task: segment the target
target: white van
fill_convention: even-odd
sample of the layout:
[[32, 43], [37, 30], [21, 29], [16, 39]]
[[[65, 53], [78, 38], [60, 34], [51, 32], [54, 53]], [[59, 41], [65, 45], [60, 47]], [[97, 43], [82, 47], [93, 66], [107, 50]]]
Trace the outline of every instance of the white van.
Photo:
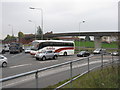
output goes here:
[[9, 44], [5, 44], [3, 47], [3, 49], [5, 52], [9, 52]]

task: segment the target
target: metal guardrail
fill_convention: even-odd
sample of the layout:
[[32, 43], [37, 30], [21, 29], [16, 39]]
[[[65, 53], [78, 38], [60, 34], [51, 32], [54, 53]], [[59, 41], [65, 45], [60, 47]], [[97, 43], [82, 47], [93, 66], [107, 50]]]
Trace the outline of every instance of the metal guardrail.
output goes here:
[[[51, 66], [40, 69], [35, 70], [28, 72], [23, 73], [16, 75], [8, 77], [1, 79], [0, 78], [0, 82], [2, 82], [6, 81], [20, 77], [25, 76], [32, 74], [33, 74], [43, 71], [53, 68], [58, 67], [69, 64], [75, 62], [86, 59], [87, 57], [83, 59], [74, 60], [70, 61], [64, 63], [58, 64]], [[92, 56], [91, 55], [91, 57], [92, 57]]]
[[[85, 59], [80, 59], [66, 62], [64, 63], [58, 64], [51, 66], [40, 69], [35, 70], [28, 72], [23, 73], [16, 75], [8, 77], [1, 79], [0, 78], [0, 82], [2, 82], [6, 81], [20, 77], [25, 76], [32, 74], [33, 74], [43, 71], [53, 68], [58, 67], [69, 64], [72, 62], [72, 63], [75, 62], [86, 59], [84, 58]], [[92, 56], [91, 55], [91, 57], [92, 57]], [[87, 57], [86, 56], [86, 58], [87, 58]]]
[[[88, 73], [93, 70], [98, 68], [102, 67], [102, 68], [108, 65], [108, 64], [112, 64], [116, 61], [114, 61], [114, 57], [112, 55], [112, 61], [105, 64], [104, 65], [103, 59], [103, 55], [101, 55], [101, 65], [96, 66], [90, 69], [89, 66], [89, 57], [88, 60], [88, 70], [79, 75], [74, 78], [72, 78], [68, 81], [59, 86], [54, 89], [55, 90], [59, 89], [70, 83], [71, 83], [71, 87], [72, 85], [72, 81], [73, 81]], [[120, 63], [120, 59], [116, 60]], [[71, 73], [72, 73], [72, 72], [71, 71]]]
[[[81, 61], [85, 59], [87, 59], [88, 63], [87, 61], [88, 65], [88, 70], [80, 75], [78, 76], [81, 76], [89, 72], [90, 70], [91, 72], [90, 65], [90, 58], [94, 56], [88, 56], [90, 57], [86, 57], [79, 59], [70, 61], [59, 64], [58, 64], [51, 66], [40, 69], [35, 70], [28, 72], [23, 73], [16, 75], [8, 77], [1, 79], [0, 78], [0, 82], [3, 82], [14, 79], [25, 76], [33, 74], [35, 74], [36, 84], [36, 88], [38, 88], [38, 73], [43, 71], [58, 67], [65, 65], [70, 65], [70, 81], [69, 81], [62, 85], [56, 88], [56, 89], [60, 88], [69, 83], [73, 81], [71, 80], [75, 80], [73, 79], [72, 78], [72, 74], [73, 74], [72, 70], [73, 70], [72, 64], [75, 62]], [[103, 55], [101, 55], [101, 65], [98, 67], [102, 66], [101, 67], [105, 66], [102, 64], [104, 63], [103, 60]], [[114, 62], [114, 59], [112, 55], [112, 62]]]

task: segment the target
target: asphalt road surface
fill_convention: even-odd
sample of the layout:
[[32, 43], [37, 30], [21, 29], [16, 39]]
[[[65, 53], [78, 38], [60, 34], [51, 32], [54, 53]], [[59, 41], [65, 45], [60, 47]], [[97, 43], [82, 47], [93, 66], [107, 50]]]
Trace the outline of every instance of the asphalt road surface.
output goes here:
[[[77, 57], [76, 55], [66, 56], [61, 56], [56, 60], [52, 60], [38, 61], [33, 57], [29, 54], [25, 54], [23, 51], [23, 53], [15, 54], [11, 54], [7, 53], [3, 56], [6, 56], [8, 59], [8, 67], [4, 68], [2, 68], [2, 76], [3, 78], [19, 74], [42, 68], [58, 64], [73, 60], [76, 60], [84, 57]], [[39, 77], [38, 82], [39, 82], [38, 86], [39, 88], [43, 88], [49, 86], [49, 85], [53, 85], [59, 82], [67, 79], [70, 78], [70, 69], [69, 65], [66, 65], [61, 67], [49, 70], [42, 72], [39, 73]], [[36, 88], [36, 84], [35, 75], [29, 75], [31, 76], [27, 76], [13, 80], [3, 83], [3, 88]], [[73, 66], [73, 76], [77, 75], [86, 71], [88, 67], [87, 66], [87, 60], [82, 60], [82, 61], [74, 63]], [[97, 55], [94, 55], [90, 60], [90, 68], [101, 64], [101, 56]], [[104, 58], [104, 63], [106, 63], [112, 61], [112, 59], [111, 55], [106, 55], [102, 58]], [[118, 57], [114, 57], [115, 61], [117, 58]]]

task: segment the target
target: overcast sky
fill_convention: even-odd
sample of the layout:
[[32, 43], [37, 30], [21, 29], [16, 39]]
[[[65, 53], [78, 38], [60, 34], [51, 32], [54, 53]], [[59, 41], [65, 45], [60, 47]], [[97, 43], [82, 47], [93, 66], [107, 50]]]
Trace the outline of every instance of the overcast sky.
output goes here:
[[[45, 33], [51, 31], [52, 31], [55, 33], [74, 32], [78, 32], [79, 30], [79, 22], [81, 22], [84, 20], [85, 20], [85, 24], [81, 23], [80, 27], [80, 31], [83, 32], [92, 31], [90, 32], [99, 31], [97, 32], [104, 31], [117, 31], [118, 29], [118, 24], [117, 26], [118, 20], [118, 1], [120, 0], [2, 0], [2, 2], [0, 4], [0, 12], [1, 10], [0, 17], [0, 27], [1, 31], [0, 32], [0, 38], [4, 38], [7, 34], [12, 34], [12, 25], [13, 27], [13, 31], [15, 36], [17, 36], [17, 34], [20, 30], [21, 31], [26, 34], [36, 33], [35, 32], [35, 23], [38, 27], [38, 25], [41, 25], [41, 11], [39, 10], [33, 10], [29, 9], [29, 7], [40, 8], [42, 8], [43, 12], [43, 22], [44, 20], [43, 28], [44, 26], [43, 32]], [[34, 22], [28, 22], [28, 20], [32, 20]]]

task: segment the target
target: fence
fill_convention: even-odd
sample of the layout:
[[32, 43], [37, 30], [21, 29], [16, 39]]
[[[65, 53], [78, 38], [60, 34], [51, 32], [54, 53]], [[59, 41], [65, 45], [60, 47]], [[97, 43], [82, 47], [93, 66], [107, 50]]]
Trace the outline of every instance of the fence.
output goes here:
[[[105, 55], [101, 54], [101, 55], [96, 56], [99, 57], [97, 56], [101, 57], [99, 58], [101, 63], [100, 63], [96, 66], [93, 65], [95, 64], [91, 64], [94, 63], [94, 62], [91, 63], [90, 60], [90, 59], [94, 60], [92, 59], [94, 56], [85, 57], [77, 60], [74, 60], [66, 62], [59, 64], [58, 64], [51, 66], [40, 69], [35, 70], [28, 72], [27, 72], [13, 76], [8, 77], [6, 78], [0, 79], [1, 84], [2, 83], [7, 81], [16, 79], [24, 76], [36, 74], [34, 75], [36, 82], [36, 89], [37, 89], [39, 84], [38, 81], [38, 77], [39, 79], [38, 73], [48, 70], [54, 68], [66, 65], [69, 65], [70, 71], [70, 80], [56, 88], [55, 90], [60, 88], [64, 86], [69, 83], [71, 83], [71, 88], [72, 86], [72, 81], [75, 80], [81, 76], [87, 73], [96, 68], [105, 66], [107, 64], [110, 64], [116, 61], [114, 57], [113, 56], [109, 57], [112, 59], [108, 59], [111, 61], [107, 61], [107, 62], [106, 64], [106, 60], [104, 63], [104, 58], [106, 58]], [[84, 64], [87, 65], [87, 70], [82, 73], [78, 76], [74, 78], [73, 77], [73, 71], [74, 69], [73, 64], [77, 62], [81, 61], [85, 62], [86, 59], [88, 61]]]

